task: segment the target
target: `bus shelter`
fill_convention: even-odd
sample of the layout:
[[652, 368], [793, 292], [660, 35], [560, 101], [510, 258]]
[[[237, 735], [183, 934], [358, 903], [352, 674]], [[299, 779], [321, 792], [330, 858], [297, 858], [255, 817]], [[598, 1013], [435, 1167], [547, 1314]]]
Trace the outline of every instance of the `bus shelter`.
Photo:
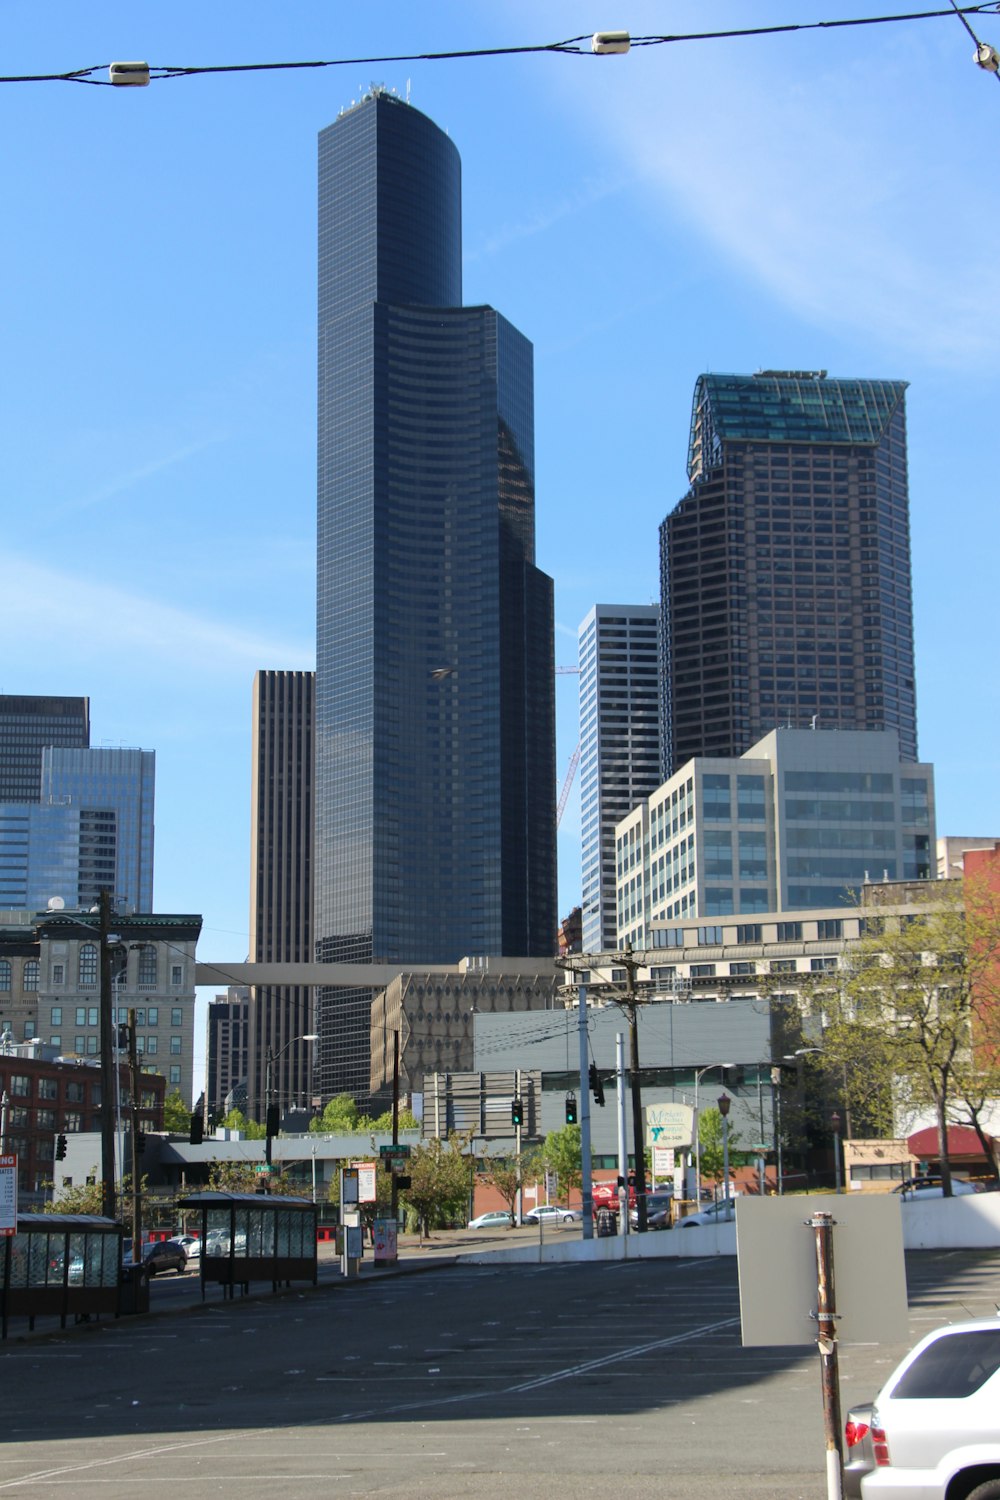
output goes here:
[[207, 1283], [221, 1284], [231, 1298], [239, 1285], [245, 1294], [251, 1281], [271, 1281], [273, 1290], [294, 1280], [317, 1282], [317, 1207], [311, 1200], [282, 1196], [215, 1191], [188, 1195], [179, 1201], [179, 1207], [200, 1213], [200, 1268], [203, 1298]]
[[58, 1316], [63, 1329], [71, 1313], [78, 1320], [105, 1313], [118, 1314], [122, 1257], [122, 1226], [117, 1222], [98, 1215], [18, 1214], [15, 1233], [0, 1239], [2, 1338], [7, 1339], [10, 1316], [27, 1317], [32, 1330], [37, 1316]]

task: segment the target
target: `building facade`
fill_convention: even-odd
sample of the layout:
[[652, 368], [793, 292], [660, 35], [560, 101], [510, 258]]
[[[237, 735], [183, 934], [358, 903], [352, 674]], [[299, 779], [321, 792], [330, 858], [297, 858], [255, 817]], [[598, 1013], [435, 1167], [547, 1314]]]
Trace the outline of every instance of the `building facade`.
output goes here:
[[[312, 877], [315, 674], [307, 671], [258, 671], [253, 687], [253, 747], [251, 773], [251, 851], [250, 950], [254, 963], [312, 961]], [[241, 1075], [232, 1059], [233, 1083], [246, 1079], [249, 1118], [264, 1120], [267, 1060], [271, 1054], [274, 1101], [285, 1107], [309, 1107], [312, 1096], [312, 1045], [295, 1039], [313, 1032], [311, 990], [303, 986], [253, 987], [249, 994], [249, 1055]]]
[[119, 911], [150, 911], [153, 901], [155, 753], [138, 749], [72, 748], [48, 746], [39, 750], [39, 792], [36, 801], [0, 803], [0, 906], [13, 910], [42, 911], [55, 899], [68, 907], [89, 907], [98, 901], [102, 889], [110, 892]]
[[219, 1119], [227, 1112], [227, 1101], [239, 1086], [246, 1087], [249, 1064], [249, 989], [239, 986], [231, 986], [225, 995], [217, 995], [209, 1003], [207, 1012], [205, 1114], [206, 1123]]
[[41, 753], [48, 747], [83, 749], [90, 745], [89, 699], [85, 697], [70, 697], [31, 695], [0, 695], [0, 803], [38, 803], [41, 795]]
[[765, 372], [752, 376], [702, 374], [696, 382], [688, 460], [690, 490], [661, 525], [661, 700], [664, 778], [694, 756], [737, 756], [778, 726], [895, 730], [903, 760], [917, 759], [904, 381], [829, 379], [824, 372]]
[[658, 663], [658, 607], [596, 604], [588, 614], [579, 628], [580, 750], [582, 881], [582, 938], [584, 951], [608, 951], [616, 942], [615, 826], [661, 783]]
[[[319, 135], [319, 220], [318, 538], [314, 944], [319, 961], [455, 962], [469, 954], [550, 955], [556, 940], [553, 582], [534, 565], [533, 355], [527, 340], [492, 308], [462, 306], [460, 161], [453, 142], [435, 124], [392, 94], [376, 88]], [[328, 989], [317, 994], [319, 1094], [368, 1090], [370, 991]]]
[[700, 757], [690, 761], [617, 826], [617, 943], [645, 949], [655, 923], [851, 904], [869, 880], [930, 880], [934, 877], [935, 813], [933, 767], [901, 760], [895, 732], [775, 730], [739, 758]]

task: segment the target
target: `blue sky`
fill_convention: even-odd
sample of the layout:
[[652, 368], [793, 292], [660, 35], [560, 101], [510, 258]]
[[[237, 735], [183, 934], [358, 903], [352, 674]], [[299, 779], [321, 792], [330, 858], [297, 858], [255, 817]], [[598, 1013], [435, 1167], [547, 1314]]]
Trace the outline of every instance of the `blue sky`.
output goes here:
[[[157, 750], [156, 907], [204, 914], [203, 958], [243, 958], [247, 943], [251, 678], [256, 668], [313, 665], [315, 440], [315, 135], [373, 80], [396, 88], [452, 135], [463, 158], [465, 301], [495, 305], [535, 344], [538, 563], [556, 578], [557, 661], [575, 663], [577, 626], [593, 603], [657, 599], [657, 525], [684, 492], [691, 393], [699, 372], [799, 368], [907, 379], [920, 753], [936, 765], [940, 834], [1000, 834], [996, 789], [1000, 716], [994, 664], [1000, 200], [995, 188], [1000, 86], [972, 63], [972, 42], [955, 16], [939, 20], [635, 50], [627, 57], [539, 56], [177, 79], [130, 91], [56, 83], [0, 86], [5, 141], [0, 485], [4, 538], [0, 691], [90, 694], [95, 741]], [[40, 73], [139, 57], [160, 65], [326, 58], [552, 41], [602, 27], [644, 34], [746, 25], [748, 8], [734, 3], [575, 5], [365, 3], [125, 5], [6, 1], [2, 23], [5, 73]], [[883, 13], [871, 0], [756, 0], [754, 25]], [[578, 803], [571, 800], [560, 840], [560, 911], [579, 899]], [[577, 741], [576, 679], [558, 679], [560, 779]], [[977, 17], [977, 32], [1000, 46], [1000, 17]]]

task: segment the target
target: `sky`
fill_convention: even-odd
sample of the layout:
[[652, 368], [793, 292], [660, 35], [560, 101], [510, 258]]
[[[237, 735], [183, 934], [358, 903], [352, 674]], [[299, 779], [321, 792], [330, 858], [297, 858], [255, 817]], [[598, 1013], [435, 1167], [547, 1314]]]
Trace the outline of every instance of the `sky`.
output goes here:
[[[780, 368], [907, 380], [919, 753], [935, 765], [939, 835], [1000, 835], [996, 785], [1000, 715], [994, 658], [1000, 277], [1000, 197], [995, 190], [1000, 80], [974, 66], [972, 41], [956, 15], [936, 19], [634, 48], [628, 56], [508, 56], [175, 78], [132, 90], [59, 83], [4, 83], [3, 391], [0, 403], [1, 693], [89, 694], [93, 742], [157, 751], [155, 908], [204, 916], [201, 959], [242, 961], [248, 948], [251, 688], [255, 669], [314, 666], [316, 135], [373, 82], [395, 89], [450, 133], [463, 159], [464, 301], [494, 305], [534, 343], [537, 563], [555, 578], [557, 664], [576, 665], [578, 626], [593, 604], [658, 601], [658, 524], [683, 495], [691, 400], [698, 374]], [[336, 59], [548, 43], [605, 28], [646, 35], [746, 26], [747, 5], [718, 0], [576, 5], [393, 0], [146, 4], [6, 0], [0, 22], [6, 75], [48, 73], [129, 59], [167, 66]], [[863, 0], [754, 0], [754, 26], [890, 14], [894, 7]], [[579, 802], [574, 788], [560, 829], [560, 914], [580, 900]], [[559, 782], [578, 741], [576, 677], [557, 677]], [[978, 35], [1000, 47], [1000, 16], [972, 17]]]

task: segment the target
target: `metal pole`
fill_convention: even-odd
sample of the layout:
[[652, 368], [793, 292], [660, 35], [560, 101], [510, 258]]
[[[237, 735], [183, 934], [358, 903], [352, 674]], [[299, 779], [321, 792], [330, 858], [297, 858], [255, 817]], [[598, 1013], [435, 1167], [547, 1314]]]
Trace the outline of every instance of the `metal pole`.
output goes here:
[[635, 968], [629, 948], [626, 966], [627, 985], [629, 997], [628, 1011], [630, 1042], [630, 1075], [633, 1135], [633, 1150], [635, 1165], [635, 1184], [638, 1233], [647, 1231], [647, 1212], [645, 1162], [645, 1137], [641, 1096], [641, 1080], [639, 1068], [638, 1027], [638, 1003], [635, 991]]
[[694, 1120], [693, 1124], [694, 1132], [695, 1158], [695, 1193], [696, 1211], [700, 1209], [701, 1203], [700, 1133], [700, 1119], [698, 1102], [700, 1079], [704, 1070], [696, 1070], [695, 1083]]
[[131, 1101], [130, 1115], [131, 1125], [132, 1149], [131, 1173], [132, 1177], [131, 1190], [133, 1259], [135, 1263], [137, 1254], [141, 1260], [142, 1232], [141, 1193], [139, 1153], [140, 1110], [141, 1096], [136, 1031], [136, 1011], [131, 1007], [128, 1011], [128, 1052]]
[[730, 1216], [729, 1150], [729, 1136], [728, 1103], [726, 1109], [722, 1111], [723, 1145], [724, 1191], [725, 1217], [728, 1223]]
[[269, 1179], [272, 1160], [271, 1110], [272, 1092], [273, 1052], [269, 1042], [266, 1054], [265, 1083], [265, 1162], [268, 1170], [267, 1175]]
[[[523, 1221], [523, 1184], [521, 1172], [522, 1126], [520, 1118], [515, 1125], [515, 1162], [516, 1184], [515, 1215], [517, 1224], [521, 1225]], [[514, 1097], [521, 1102], [521, 1069], [515, 1069]]]
[[102, 1215], [113, 1220], [116, 1216], [115, 1153], [115, 1115], [114, 1108], [116, 1065], [114, 1050], [111, 956], [111, 894], [103, 889], [99, 896], [100, 987], [99, 997], [101, 1089], [102, 1093], [101, 1124]]
[[581, 1152], [582, 1236], [585, 1241], [594, 1237], [590, 1112], [587, 1012], [587, 985], [581, 984], [578, 989], [579, 1068], [580, 1074], [580, 1105], [579, 1120], [581, 1131]]
[[7, 1146], [7, 1126], [9, 1101], [7, 1092], [4, 1089], [0, 1103], [0, 1155], [6, 1154]]
[[772, 1066], [771, 1071], [772, 1101], [772, 1107], [777, 1179], [776, 1186], [778, 1195], [783, 1195], [782, 1134], [781, 1127], [781, 1067]]
[[840, 1135], [840, 1115], [835, 1111], [832, 1117], [835, 1176], [835, 1190], [839, 1195], [842, 1191], [842, 1181]]
[[[398, 1145], [399, 1125], [399, 1032], [397, 1028], [393, 1033], [393, 1092], [392, 1115], [392, 1143], [394, 1147]], [[391, 1172], [391, 1196], [390, 1215], [394, 1222], [397, 1218], [398, 1206], [398, 1197], [397, 1164], [395, 1154], [392, 1159]]]
[[826, 1453], [827, 1500], [842, 1500], [842, 1456], [840, 1444], [841, 1415], [836, 1324], [833, 1242], [832, 1230], [835, 1222], [830, 1212], [817, 1212], [806, 1223], [814, 1230], [817, 1271], [817, 1344], [820, 1355]]
[[619, 1189], [619, 1234], [627, 1234], [630, 1230], [627, 1185], [628, 1163], [624, 1051], [624, 1033], [616, 1033], [616, 1069], [618, 1108], [618, 1175], [622, 1185]]

